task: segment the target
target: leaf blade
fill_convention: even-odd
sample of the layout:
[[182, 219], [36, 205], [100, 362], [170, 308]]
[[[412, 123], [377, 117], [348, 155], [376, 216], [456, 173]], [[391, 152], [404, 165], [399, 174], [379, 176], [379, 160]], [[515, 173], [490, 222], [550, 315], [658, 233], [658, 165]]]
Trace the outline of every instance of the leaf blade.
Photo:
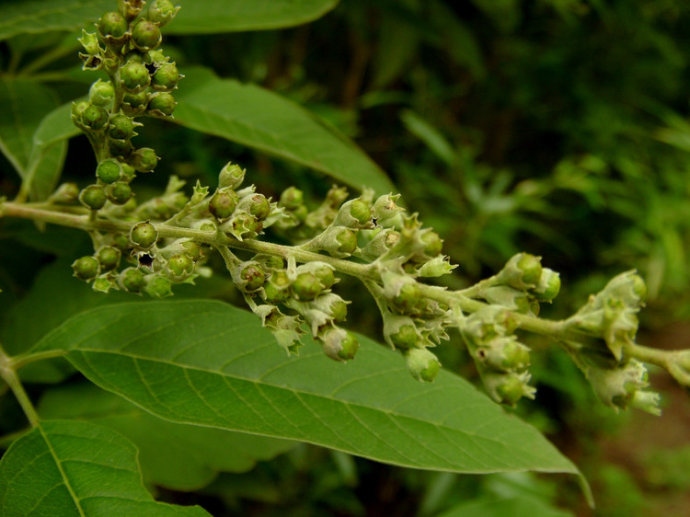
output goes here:
[[182, 9], [176, 17], [166, 28], [166, 32], [172, 34], [206, 34], [226, 32], [275, 29], [294, 26], [309, 22], [323, 16], [337, 5], [338, 0], [300, 0], [296, 1], [256, 0], [249, 2], [242, 0], [194, 0], [193, 2], [181, 1]]
[[256, 85], [243, 84], [233, 80], [217, 78], [205, 69], [187, 71], [194, 81], [182, 81], [178, 97], [179, 105], [175, 112], [174, 122], [187, 127], [246, 145], [275, 156], [293, 161], [329, 175], [338, 180], [359, 189], [366, 185], [379, 193], [386, 193], [395, 189], [383, 171], [351, 141], [326, 125], [315, 116], [296, 104]]
[[507, 414], [463, 380], [444, 371], [432, 387], [410, 379], [401, 357], [363, 338], [359, 358], [345, 366], [331, 362], [313, 344], [299, 359], [289, 358], [277, 347], [271, 335], [249, 314], [216, 301], [185, 301], [112, 305], [92, 310], [73, 318], [44, 338], [37, 349], [65, 349], [71, 362], [94, 383], [125, 398], [163, 418], [178, 422], [299, 440], [406, 467], [470, 473], [522, 470], [579, 474], [575, 466], [552, 447], [535, 429]]
[[[0, 500], [5, 515], [119, 515], [199, 517], [209, 515], [199, 507], [179, 507], [155, 502], [142, 483], [136, 457], [136, 447], [122, 436], [107, 428], [84, 422], [55, 420], [44, 422], [13, 443], [0, 461]], [[31, 464], [35, 468], [25, 468]]]

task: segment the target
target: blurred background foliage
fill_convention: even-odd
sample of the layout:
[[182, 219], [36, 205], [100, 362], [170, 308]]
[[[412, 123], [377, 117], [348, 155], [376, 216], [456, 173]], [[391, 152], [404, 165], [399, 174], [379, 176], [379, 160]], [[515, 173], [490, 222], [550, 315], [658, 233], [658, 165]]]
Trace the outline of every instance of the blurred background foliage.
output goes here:
[[[688, 87], [690, 76], [690, 4], [681, 0], [376, 0], [345, 0], [317, 22], [285, 30], [169, 38], [166, 48], [176, 57], [181, 70], [200, 63], [222, 76], [259, 84], [308, 108], [358, 143], [391, 177], [407, 205], [445, 238], [445, 250], [460, 266], [452, 287], [467, 285], [497, 270], [513, 254], [522, 250], [542, 255], [544, 264], [562, 273], [564, 289], [547, 316], [563, 317], [614, 274], [635, 267], [646, 278], [650, 293], [640, 341], [657, 346], [689, 347], [690, 287], [690, 132]], [[223, 474], [201, 491], [186, 494], [160, 488], [159, 496], [170, 501], [201, 503], [215, 515], [445, 515], [589, 515], [575, 487], [557, 479], [529, 474], [470, 476], [404, 470], [302, 445], [243, 474]], [[616, 415], [599, 403], [568, 357], [551, 348], [535, 358], [536, 401], [522, 405], [517, 413], [538, 427], [578, 464], [594, 485], [598, 516], [681, 515], [690, 506], [688, 468], [688, 397], [660, 375], [653, 379], [668, 395], [662, 420], [643, 414]], [[168, 172], [214, 184], [221, 166], [230, 159], [248, 167], [250, 180], [275, 197], [291, 183], [301, 187], [316, 204], [331, 184], [324, 176], [213, 137], [151, 120], [139, 137], [165, 157], [152, 184], [163, 184]], [[74, 253], [58, 235], [44, 238], [40, 254], [26, 227], [3, 226], [4, 236], [23, 233], [21, 245], [0, 247], [0, 280], [5, 289], [0, 315], [28, 288], [34, 271], [56, 254]], [[63, 103], [84, 94], [93, 76], [80, 73], [71, 48], [42, 69], [46, 82]], [[0, 49], [3, 69], [14, 59], [29, 60], [65, 38], [65, 33], [49, 33], [41, 37], [17, 36]], [[372, 337], [380, 334], [373, 304], [353, 287], [343, 295], [353, 300], [353, 326]], [[84, 138], [70, 142], [64, 178], [84, 182], [94, 168]], [[475, 374], [456, 338], [440, 352], [445, 366], [472, 379]], [[18, 412], [7, 397], [1, 397], [2, 429], [11, 429]], [[233, 299], [231, 287], [202, 288], [205, 294]], [[17, 190], [15, 177], [3, 173], [0, 193]], [[544, 351], [550, 343], [532, 343]]]

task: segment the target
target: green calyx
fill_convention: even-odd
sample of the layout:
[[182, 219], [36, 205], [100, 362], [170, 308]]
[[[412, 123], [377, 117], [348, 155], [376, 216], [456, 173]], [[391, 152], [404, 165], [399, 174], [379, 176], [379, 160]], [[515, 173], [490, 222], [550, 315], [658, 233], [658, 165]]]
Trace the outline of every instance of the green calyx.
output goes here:
[[118, 279], [119, 285], [126, 291], [136, 293], [140, 292], [146, 284], [144, 273], [139, 269], [131, 267], [121, 271]]
[[189, 276], [194, 270], [194, 262], [187, 254], [181, 253], [172, 256], [168, 260], [167, 266], [174, 279], [183, 279]]
[[273, 303], [281, 303], [287, 300], [290, 296], [289, 285], [290, 287], [290, 281], [286, 272], [282, 270], [279, 270], [272, 273], [269, 279], [264, 286], [264, 296], [267, 301]]
[[106, 110], [99, 106], [89, 103], [81, 113], [81, 123], [85, 126], [96, 131], [104, 127], [108, 120], [108, 114]]
[[98, 30], [103, 37], [120, 38], [125, 35], [128, 28], [127, 20], [118, 12], [106, 12], [100, 19], [97, 24]]
[[429, 231], [422, 234], [421, 238], [424, 245], [424, 253], [430, 257], [434, 257], [438, 255], [442, 252], [442, 241], [438, 234], [432, 231]]
[[135, 126], [132, 118], [126, 115], [120, 113], [112, 116], [110, 119], [108, 126], [108, 134], [111, 138], [118, 139], [128, 139], [134, 136], [134, 130]]
[[323, 343], [323, 349], [327, 356], [337, 361], [347, 361], [354, 358], [359, 348], [359, 342], [353, 334], [340, 328], [335, 327], [327, 330], [320, 338]]
[[255, 291], [263, 286], [265, 281], [266, 276], [264, 271], [258, 263], [251, 263], [244, 266], [240, 271], [239, 275], [241, 286], [245, 291], [250, 292]]
[[357, 248], [357, 236], [356, 232], [350, 229], [346, 228], [341, 228], [336, 235], [336, 240], [338, 244], [337, 251], [340, 253], [348, 255], [352, 254]]
[[235, 189], [241, 185], [244, 180], [246, 171], [237, 165], [230, 162], [225, 165], [219, 174], [219, 188]]
[[154, 0], [149, 7], [146, 14], [147, 19], [162, 26], [166, 24], [173, 19], [180, 7], [175, 7], [173, 3], [169, 0]]
[[128, 91], [134, 93], [140, 92], [146, 88], [151, 82], [151, 78], [148, 70], [144, 64], [136, 61], [129, 61], [120, 68], [119, 74], [122, 86]]
[[350, 207], [350, 215], [360, 223], [360, 225], [364, 225], [370, 222], [372, 217], [371, 210], [369, 204], [359, 199], [356, 199], [351, 202]]
[[148, 107], [149, 112], [158, 116], [171, 116], [176, 108], [177, 103], [173, 95], [168, 92], [158, 92], [151, 95]]
[[110, 81], [103, 81], [99, 79], [91, 85], [89, 92], [89, 100], [92, 104], [104, 108], [110, 108], [114, 99], [115, 93], [113, 85]]
[[98, 260], [91, 256], [85, 256], [75, 260], [72, 264], [72, 268], [74, 272], [74, 276], [84, 280], [89, 280], [94, 278], [100, 273], [100, 265]]
[[131, 199], [133, 194], [130, 186], [126, 182], [118, 181], [108, 186], [107, 191], [107, 196], [110, 201], [114, 204], [118, 205], [122, 205], [126, 203]]
[[158, 234], [154, 226], [148, 222], [140, 222], [133, 226], [130, 233], [130, 241], [142, 249], [148, 249], [157, 241]]
[[130, 158], [130, 162], [136, 171], [141, 172], [152, 172], [155, 168], [159, 159], [154, 150], [150, 148], [140, 148], [133, 152]]
[[407, 324], [401, 326], [398, 331], [390, 335], [390, 340], [396, 348], [404, 350], [415, 347], [419, 340], [419, 336], [416, 329], [413, 324]]
[[154, 90], [168, 91], [175, 88], [180, 78], [180, 75], [177, 67], [175, 63], [169, 62], [161, 65], [155, 72], [151, 80], [151, 85]]
[[168, 278], [154, 274], [145, 278], [146, 283], [144, 290], [147, 294], [153, 298], [163, 298], [173, 295], [171, 282]]

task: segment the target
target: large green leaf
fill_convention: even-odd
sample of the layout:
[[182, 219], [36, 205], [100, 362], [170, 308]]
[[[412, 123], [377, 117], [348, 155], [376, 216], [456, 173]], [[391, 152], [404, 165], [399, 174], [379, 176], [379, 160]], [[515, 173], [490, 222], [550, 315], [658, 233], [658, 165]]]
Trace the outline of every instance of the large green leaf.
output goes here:
[[294, 26], [314, 20], [329, 11], [337, 5], [338, 0], [182, 0], [178, 3], [183, 8], [174, 20], [165, 28], [166, 32], [175, 34], [216, 33], [238, 31], [271, 29]]
[[180, 516], [200, 517], [210, 515], [198, 507], [181, 507], [155, 502], [143, 486], [137, 462], [137, 451], [134, 445], [113, 430], [92, 423], [54, 420], [44, 422], [12, 444], [0, 462], [0, 510], [4, 517], [49, 516], [118, 516], [157, 517]]
[[139, 461], [145, 482], [180, 490], [194, 490], [204, 487], [215, 477], [217, 472], [243, 472], [252, 468], [258, 460], [267, 460], [294, 447], [294, 442], [248, 434], [170, 422], [153, 416], [121, 398], [90, 385], [76, 384], [52, 389], [42, 398], [38, 410], [42, 418], [61, 419], [68, 418], [85, 420], [111, 427], [132, 441], [139, 451]]
[[578, 474], [577, 468], [557, 451], [537, 430], [507, 413], [461, 378], [444, 371], [432, 386], [416, 382], [410, 376], [401, 357], [363, 337], [359, 357], [345, 365], [329, 361], [316, 345], [308, 342], [299, 358], [289, 357], [251, 314], [220, 302], [193, 301], [117, 304], [93, 309], [68, 320], [41, 341], [35, 350], [64, 349], [69, 360], [94, 383], [126, 398], [158, 416], [178, 422], [305, 441], [389, 463], [411, 467], [471, 473], [524, 470]]
[[0, 40], [5, 39], [17, 34], [28, 33], [38, 33], [56, 30], [69, 30], [81, 27], [91, 20], [96, 20], [103, 12], [114, 10], [117, 3], [113, 0], [4, 0], [0, 5]]
[[186, 71], [189, 78], [181, 82], [174, 122], [184, 126], [231, 140], [304, 165], [325, 173], [340, 181], [359, 189], [368, 186], [380, 193], [390, 192], [393, 188], [385, 173], [352, 142], [305, 109], [278, 95], [255, 85], [240, 83], [234, 80], [220, 79], [205, 69], [193, 69]]
[[64, 134], [64, 121], [53, 113], [57, 105], [57, 100], [53, 90], [34, 80], [5, 78], [0, 80], [0, 105], [5, 107], [0, 113], [0, 149], [17, 171], [24, 182], [23, 186], [33, 199], [39, 200], [47, 197], [53, 190], [61, 172], [67, 149], [65, 139], [74, 133]]

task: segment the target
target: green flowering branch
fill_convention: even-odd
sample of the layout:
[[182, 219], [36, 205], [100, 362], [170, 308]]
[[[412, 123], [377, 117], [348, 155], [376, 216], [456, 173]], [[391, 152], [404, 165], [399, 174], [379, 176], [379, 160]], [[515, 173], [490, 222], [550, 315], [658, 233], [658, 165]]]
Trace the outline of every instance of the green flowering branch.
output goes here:
[[[132, 141], [141, 117], [172, 118], [176, 102], [173, 94], [182, 75], [160, 48], [162, 28], [179, 10], [168, 0], [154, 0], [146, 10], [140, 0], [119, 0], [119, 10], [104, 14], [97, 24], [97, 32], [81, 35], [83, 69], [105, 71], [109, 80], [93, 82], [87, 100], [73, 104], [72, 120], [88, 136], [97, 160], [94, 182], [81, 189], [74, 184], [62, 184], [45, 203], [0, 202], [0, 217], [16, 217], [88, 231], [94, 246], [94, 253], [74, 260], [73, 274], [100, 292], [119, 290], [156, 297], [172, 296], [174, 285], [212, 274], [206, 263], [210, 253], [220, 253], [229, 274], [248, 305], [286, 351], [296, 352], [305, 333], [311, 334], [331, 359], [342, 361], [353, 360], [358, 348], [356, 337], [344, 328], [348, 303], [336, 291], [342, 274], [361, 280], [374, 299], [383, 319], [383, 341], [404, 355], [411, 374], [420, 381], [432, 382], [442, 365], [431, 349], [449, 338], [448, 331], [457, 328], [492, 399], [513, 406], [523, 397], [534, 398], [536, 389], [530, 385], [530, 348], [520, 337], [526, 332], [542, 335], [561, 345], [578, 365], [604, 403], [616, 409], [634, 406], [658, 414], [658, 395], [649, 390], [644, 362], [662, 366], [683, 385], [690, 387], [690, 351], [666, 352], [636, 345], [637, 313], [644, 303], [645, 283], [632, 271], [617, 276], [571, 317], [556, 322], [538, 317], [542, 303], [551, 303], [560, 291], [559, 274], [543, 266], [539, 258], [526, 253], [515, 254], [498, 273], [465, 289], [453, 291], [431, 284], [433, 279], [451, 274], [455, 267], [444, 254], [440, 237], [397, 204], [397, 195], [374, 196], [369, 190], [349, 201], [347, 189], [333, 186], [319, 206], [309, 208], [301, 191], [291, 186], [275, 202], [244, 183], [245, 171], [231, 162], [220, 171], [216, 190], [197, 184], [186, 194], [183, 182], [173, 175], [162, 195], [139, 203], [129, 186], [139, 173], [152, 173], [160, 159], [152, 148], [136, 148]], [[3, 378], [12, 380], [15, 369], [46, 356], [32, 354], [4, 360]], [[273, 235], [289, 244], [270, 242]]]

